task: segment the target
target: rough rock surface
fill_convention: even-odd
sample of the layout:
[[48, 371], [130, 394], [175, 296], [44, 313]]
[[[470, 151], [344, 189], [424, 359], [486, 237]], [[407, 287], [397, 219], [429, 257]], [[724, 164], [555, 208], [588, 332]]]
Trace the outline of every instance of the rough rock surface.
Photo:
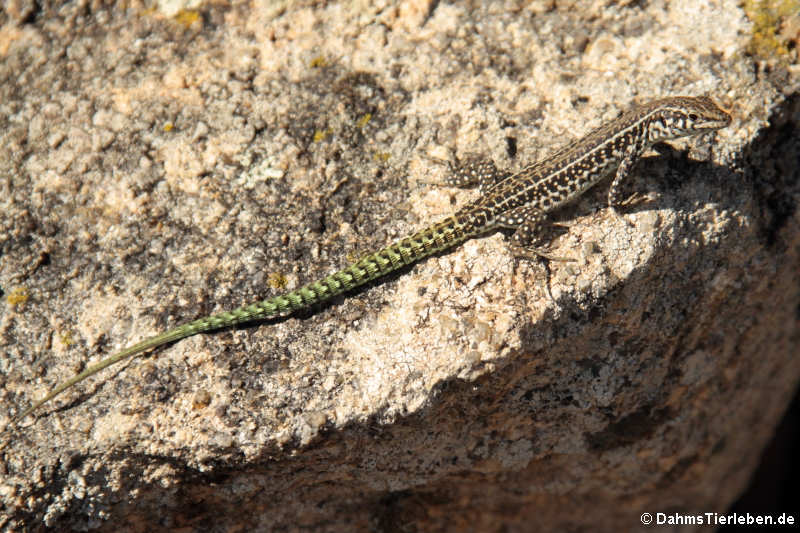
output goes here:
[[691, 514], [725, 511], [742, 489], [800, 380], [800, 216], [797, 212], [800, 102], [797, 64], [768, 64], [745, 54], [752, 30], [736, 1], [463, 3], [427, 2], [162, 2], [156, 5], [9, 1], [0, 19], [0, 428], [32, 400], [92, 362], [148, 335], [197, 317], [253, 301], [327, 274], [355, 257], [447, 215], [478, 193], [437, 186], [447, 168], [430, 160], [479, 154], [518, 170], [636, 103], [656, 96], [709, 93], [732, 110], [733, 126], [705, 138], [672, 142], [638, 164], [630, 189], [650, 196], [624, 211], [631, 228], [609, 215], [601, 188], [557, 217], [570, 225], [547, 229], [553, 254], [576, 259], [547, 265], [514, 257], [502, 234], [482, 237], [301, 316], [186, 339], [84, 383], [26, 422], [0, 454], [0, 528], [121, 531], [196, 530], [432, 531], [637, 530], [641, 513]]

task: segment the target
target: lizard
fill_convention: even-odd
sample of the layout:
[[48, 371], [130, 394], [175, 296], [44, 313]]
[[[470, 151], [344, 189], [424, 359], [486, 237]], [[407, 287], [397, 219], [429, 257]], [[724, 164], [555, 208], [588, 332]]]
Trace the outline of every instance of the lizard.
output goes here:
[[90, 366], [56, 387], [11, 419], [12, 427], [63, 392], [112, 365], [150, 350], [197, 334], [270, 318], [286, 316], [325, 302], [340, 294], [354, 289], [434, 254], [451, 249], [470, 239], [502, 229], [512, 229], [511, 241], [514, 246], [528, 249], [546, 258], [550, 256], [532, 246], [538, 242], [537, 230], [547, 219], [549, 215], [613, 174], [608, 194], [608, 206], [614, 215], [621, 218], [616, 209], [623, 204], [621, 186], [642, 154], [657, 142], [697, 135], [727, 127], [732, 117], [708, 96], [675, 96], [658, 99], [634, 107], [549, 156], [514, 173], [500, 170], [490, 160], [475, 160], [452, 172], [446, 182], [461, 187], [479, 185], [480, 196], [444, 219], [361, 258], [333, 274], [277, 296], [191, 321], [140, 341]]

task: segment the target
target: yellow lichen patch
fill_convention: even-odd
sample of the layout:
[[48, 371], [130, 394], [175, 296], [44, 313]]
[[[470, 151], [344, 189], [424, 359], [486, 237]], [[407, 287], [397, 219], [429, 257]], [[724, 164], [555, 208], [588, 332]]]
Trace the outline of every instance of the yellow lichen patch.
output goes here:
[[60, 334], [59, 339], [62, 345], [66, 347], [72, 346], [75, 342], [75, 341], [72, 335], [72, 332], [68, 331]]
[[365, 113], [357, 122], [357, 128], [361, 128], [365, 127], [372, 117], [372, 113]]
[[388, 152], [375, 152], [373, 156], [375, 160], [375, 161], [382, 162], [386, 162], [390, 157], [390, 153]]
[[748, 46], [749, 53], [766, 59], [774, 58], [784, 61], [796, 61], [797, 57], [792, 58], [792, 55], [798, 53], [790, 48], [790, 42], [797, 39], [797, 35], [793, 36], [782, 31], [783, 27], [793, 21], [800, 11], [800, 0], [744, 0], [742, 6], [747, 16], [753, 22], [751, 40]]
[[174, 16], [174, 20], [188, 29], [193, 24], [201, 19], [199, 12], [195, 10], [186, 9], [180, 11]]
[[268, 283], [271, 288], [276, 289], [282, 289], [287, 285], [287, 281], [286, 277], [282, 274], [277, 272], [269, 275], [268, 279]]
[[163, 129], [166, 132], [170, 132], [174, 128], [174, 124], [173, 123], [169, 121], [164, 124]]
[[29, 296], [28, 288], [22, 287], [14, 287], [8, 294], [6, 298], [7, 303], [12, 306], [24, 304], [28, 300]]
[[311, 68], [321, 68], [327, 66], [327, 60], [322, 56], [317, 56], [311, 60], [310, 65]]
[[316, 142], [320, 142], [322, 141], [330, 135], [332, 134], [332, 130], [329, 128], [325, 130], [316, 130], [313, 137], [313, 141]]

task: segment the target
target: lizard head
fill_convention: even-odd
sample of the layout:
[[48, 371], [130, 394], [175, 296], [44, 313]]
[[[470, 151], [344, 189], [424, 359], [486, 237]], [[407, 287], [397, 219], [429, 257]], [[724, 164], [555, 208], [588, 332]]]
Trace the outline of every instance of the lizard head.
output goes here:
[[651, 112], [652, 120], [650, 130], [650, 142], [654, 143], [685, 136], [697, 135], [726, 127], [731, 124], [731, 116], [707, 96], [699, 97], [673, 97], [655, 101], [651, 105]]

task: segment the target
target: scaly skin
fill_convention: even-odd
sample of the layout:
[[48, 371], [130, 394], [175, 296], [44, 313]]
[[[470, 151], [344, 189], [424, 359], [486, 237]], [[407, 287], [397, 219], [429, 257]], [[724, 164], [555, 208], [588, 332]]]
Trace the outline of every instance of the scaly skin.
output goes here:
[[337, 272], [293, 291], [232, 310], [197, 319], [135, 344], [89, 367], [36, 401], [12, 420], [12, 426], [66, 390], [113, 364], [157, 347], [197, 334], [259, 320], [288, 315], [326, 301], [337, 295], [363, 285], [438, 252], [452, 248], [473, 237], [502, 228], [516, 229], [512, 238], [515, 244], [525, 247], [535, 240], [537, 228], [552, 211], [573, 200], [617, 170], [608, 195], [611, 209], [620, 204], [619, 186], [645, 149], [660, 141], [704, 133], [730, 125], [731, 117], [707, 97], [673, 97], [654, 101], [631, 110], [549, 157], [512, 174], [498, 172], [491, 163], [481, 162], [466, 168], [451, 179], [453, 185], [469, 185], [479, 181], [483, 195], [452, 216], [366, 256]]

